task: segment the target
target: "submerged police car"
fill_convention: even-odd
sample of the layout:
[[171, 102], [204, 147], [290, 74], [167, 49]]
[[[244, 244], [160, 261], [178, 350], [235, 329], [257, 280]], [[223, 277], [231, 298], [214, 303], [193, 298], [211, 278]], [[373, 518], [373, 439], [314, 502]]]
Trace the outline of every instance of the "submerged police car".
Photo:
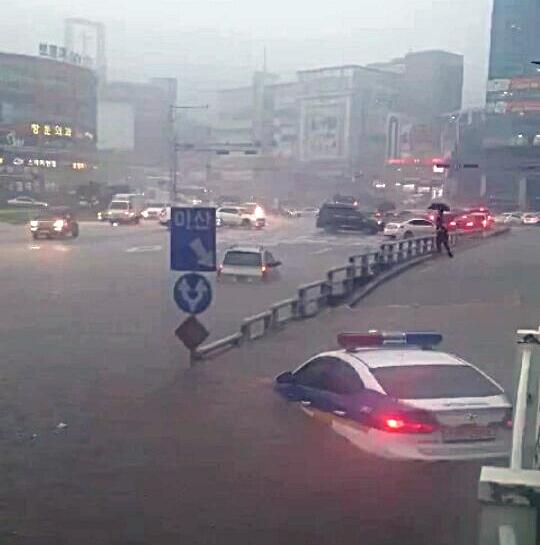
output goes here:
[[361, 449], [386, 458], [426, 460], [461, 460], [508, 457], [510, 448], [512, 407], [502, 388], [484, 373], [471, 364], [454, 355], [431, 349], [442, 341], [441, 334], [430, 332], [371, 332], [365, 333], [343, 333], [338, 335], [338, 343], [343, 349], [317, 354], [294, 371], [283, 373], [276, 378], [275, 389], [288, 400], [299, 403], [306, 413], [321, 420]]

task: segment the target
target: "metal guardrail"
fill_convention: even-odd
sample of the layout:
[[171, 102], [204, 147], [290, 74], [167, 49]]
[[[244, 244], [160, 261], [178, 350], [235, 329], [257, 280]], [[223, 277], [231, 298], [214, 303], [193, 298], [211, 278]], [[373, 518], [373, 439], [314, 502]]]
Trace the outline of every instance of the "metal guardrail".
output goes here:
[[301, 286], [298, 290], [298, 313], [299, 317], [304, 318], [316, 315], [326, 304], [328, 296], [329, 288], [326, 281], [319, 281]]
[[242, 333], [238, 332], [222, 338], [218, 340], [200, 347], [195, 351], [193, 353], [194, 358], [199, 360], [211, 355], [219, 352], [233, 346], [240, 346], [243, 337]]
[[271, 325], [272, 319], [272, 314], [270, 311], [266, 311], [259, 314], [246, 318], [243, 322], [241, 326], [240, 332], [242, 336], [242, 340], [254, 340], [263, 336], [264, 336]]
[[336, 267], [328, 271], [327, 276], [327, 291], [328, 298], [332, 301], [343, 298], [350, 294], [354, 287], [354, 268], [349, 265], [346, 266]]
[[298, 316], [298, 300], [292, 298], [290, 299], [284, 300], [275, 304], [270, 307], [270, 311], [272, 314], [272, 322], [271, 324], [273, 328], [277, 328], [297, 318]]
[[[194, 354], [195, 359], [200, 359], [233, 346], [237, 346], [243, 342], [260, 338], [273, 330], [278, 329], [290, 321], [314, 316], [329, 305], [334, 305], [348, 298], [358, 286], [370, 281], [378, 275], [394, 267], [414, 260], [418, 257], [431, 254], [436, 251], [436, 241], [434, 235], [394, 241], [384, 241], [378, 250], [350, 256], [346, 265], [331, 269], [323, 280], [299, 286], [297, 297], [285, 300], [272, 305], [269, 310], [245, 319], [241, 325], [240, 332], [200, 347]], [[450, 246], [455, 246], [461, 238], [483, 238], [484, 234], [472, 233], [451, 233], [449, 240]]]
[[353, 269], [353, 277], [355, 281], [363, 279], [368, 279], [377, 274], [378, 270], [380, 256], [379, 251], [351, 256], [349, 258], [349, 263]]

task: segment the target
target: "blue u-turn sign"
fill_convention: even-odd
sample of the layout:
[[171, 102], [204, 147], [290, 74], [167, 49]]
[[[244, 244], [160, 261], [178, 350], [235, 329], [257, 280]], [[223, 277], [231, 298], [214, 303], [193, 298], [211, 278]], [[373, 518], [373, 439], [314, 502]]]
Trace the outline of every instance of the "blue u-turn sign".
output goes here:
[[216, 208], [202, 207], [172, 207], [171, 212], [171, 269], [178, 271], [209, 272], [216, 270]]

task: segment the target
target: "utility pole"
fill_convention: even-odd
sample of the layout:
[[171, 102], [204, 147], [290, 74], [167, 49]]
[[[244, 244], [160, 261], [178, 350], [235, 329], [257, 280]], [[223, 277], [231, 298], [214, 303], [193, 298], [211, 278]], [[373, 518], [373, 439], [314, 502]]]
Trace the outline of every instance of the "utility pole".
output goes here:
[[177, 154], [180, 148], [177, 140], [176, 125], [175, 123], [176, 119], [176, 111], [181, 110], [187, 110], [208, 109], [208, 105], [193, 106], [185, 105], [177, 105], [171, 104], [169, 108], [170, 139], [171, 151], [171, 157], [170, 161], [171, 165], [170, 174], [170, 199], [171, 203], [175, 202], [177, 194], [177, 182], [178, 160]]

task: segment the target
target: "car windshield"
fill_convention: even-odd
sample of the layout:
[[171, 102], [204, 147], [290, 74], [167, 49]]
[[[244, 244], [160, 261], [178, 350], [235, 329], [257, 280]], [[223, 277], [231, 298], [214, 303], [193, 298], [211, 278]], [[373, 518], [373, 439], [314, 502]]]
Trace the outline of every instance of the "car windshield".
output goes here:
[[398, 399], [426, 399], [472, 397], [481, 397], [497, 395], [501, 393], [500, 389], [473, 368], [465, 365], [405, 365], [378, 368], [372, 369], [371, 372], [388, 395]]
[[66, 217], [64, 216], [68, 213], [64, 210], [59, 210], [51, 209], [43, 212], [38, 215], [36, 219], [41, 220], [45, 220]]
[[112, 201], [109, 208], [112, 210], [127, 210], [129, 207], [129, 203], [126, 201]]
[[331, 216], [333, 215], [346, 216], [357, 217], [361, 214], [355, 209], [351, 207], [345, 206], [341, 207], [335, 206], [330, 206], [325, 208], [325, 212]]
[[226, 253], [223, 262], [224, 265], [237, 266], [260, 267], [262, 263], [261, 258], [261, 254], [257, 252], [239, 251], [230, 251]]

